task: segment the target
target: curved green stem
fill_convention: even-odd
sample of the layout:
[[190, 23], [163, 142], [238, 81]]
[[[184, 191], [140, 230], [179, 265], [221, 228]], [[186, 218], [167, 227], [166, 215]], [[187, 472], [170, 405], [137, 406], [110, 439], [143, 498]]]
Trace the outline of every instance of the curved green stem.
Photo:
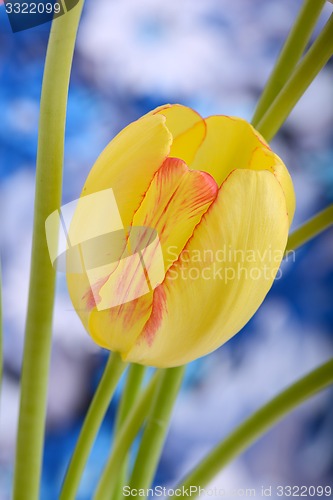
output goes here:
[[85, 465], [97, 434], [111, 400], [120, 377], [126, 367], [117, 353], [111, 353], [100, 382], [95, 393], [82, 427], [61, 491], [60, 500], [74, 500], [76, 496]]
[[69, 81], [76, 36], [84, 0], [82, 0], [75, 8], [55, 20], [52, 25], [48, 46], [45, 65], [41, 98], [37, 161], [33, 237], [28, 310], [27, 315], [21, 385], [21, 393], [14, 479], [14, 500], [36, 500], [39, 496], [39, 488], [42, 459], [49, 366], [51, 346], [52, 324], [55, 284], [55, 273], [50, 261], [45, 234], [45, 219], [55, 210], [59, 208], [61, 201], [62, 169], [63, 161], [65, 124]]
[[135, 489], [138, 488], [149, 488], [153, 480], [167, 432], [174, 404], [180, 388], [184, 373], [186, 367], [183, 366], [175, 368], [171, 368], [164, 370], [153, 403], [144, 432], [130, 481], [130, 487]]
[[312, 218], [305, 223], [300, 227], [290, 234], [287, 244], [286, 250], [286, 254], [297, 249], [304, 244], [309, 241], [313, 238], [318, 235], [333, 224], [333, 203], [325, 209], [317, 214]]
[[117, 480], [121, 472], [124, 460], [130, 447], [141, 427], [149, 411], [151, 405], [151, 401], [158, 387], [162, 375], [160, 370], [156, 371], [143, 392], [135, 402], [130, 412], [123, 423], [119, 431], [116, 435], [112, 452], [104, 469], [94, 496], [94, 500], [109, 500], [112, 496], [114, 489], [117, 485]]
[[[122, 394], [120, 403], [117, 414], [115, 429], [115, 436], [120, 430], [121, 426], [125, 420], [138, 396], [145, 373], [146, 367], [142, 365], [135, 364], [131, 364], [129, 368], [124, 390]], [[122, 487], [126, 480], [126, 473], [128, 464], [128, 460], [124, 460], [123, 466], [117, 482], [118, 483], [114, 490], [113, 500], [119, 499], [123, 499]]]
[[326, 0], [305, 0], [294, 24], [287, 38], [273, 70], [266, 84], [263, 92], [258, 102], [252, 121], [253, 126], [256, 127], [266, 111], [287, 81], [303, 53], [309, 41], [314, 28], [322, 10]]
[[332, 14], [322, 31], [312, 45], [292, 74], [287, 82], [257, 125], [256, 128], [264, 137], [269, 143], [280, 128], [300, 98], [320, 71], [327, 63], [333, 53], [333, 16]]
[[[333, 360], [330, 361], [319, 367], [289, 387], [257, 411], [234, 431], [223, 441], [212, 450], [178, 487], [186, 489], [190, 487], [203, 487], [209, 483], [221, 469], [241, 453], [287, 414], [304, 401], [323, 389], [333, 383]], [[182, 494], [179, 498], [186, 498]]]

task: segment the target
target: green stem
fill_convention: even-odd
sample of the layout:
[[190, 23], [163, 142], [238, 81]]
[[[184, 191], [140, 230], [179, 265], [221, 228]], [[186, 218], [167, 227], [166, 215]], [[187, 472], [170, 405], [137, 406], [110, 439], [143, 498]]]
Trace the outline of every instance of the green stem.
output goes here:
[[317, 214], [293, 232], [290, 235], [287, 243], [286, 254], [297, 249], [304, 244], [322, 232], [333, 224], [333, 203], [325, 209]]
[[113, 450], [104, 469], [94, 497], [95, 500], [109, 500], [113, 493], [126, 456], [130, 447], [141, 427], [146, 417], [151, 405], [151, 401], [158, 387], [162, 374], [160, 370], [156, 371], [143, 392], [135, 402], [130, 412], [123, 423], [119, 431], [115, 436]]
[[55, 273], [50, 261], [45, 234], [45, 221], [49, 214], [60, 207], [61, 199], [62, 171], [63, 162], [65, 125], [69, 81], [76, 36], [83, 5], [83, 0], [69, 12], [53, 21], [51, 30], [46, 57], [41, 97], [36, 176], [36, 183], [30, 283], [21, 384], [21, 393], [14, 479], [14, 500], [36, 500], [39, 496], [39, 488], [43, 448], [47, 392], [52, 333], [52, 325], [55, 285]]
[[174, 404], [180, 388], [184, 373], [186, 367], [182, 366], [175, 368], [171, 368], [163, 371], [159, 386], [157, 390], [144, 432], [130, 481], [130, 488], [149, 488], [153, 480], [167, 432]]
[[116, 353], [111, 353], [100, 382], [94, 396], [85, 419], [64, 481], [60, 496], [60, 500], [74, 500], [76, 496], [85, 465], [97, 434], [113, 395], [120, 377], [127, 365], [122, 362], [120, 356]]
[[300, 98], [320, 71], [327, 63], [333, 53], [333, 14], [331, 16], [324, 28], [296, 68], [285, 85], [257, 125], [256, 128], [265, 138], [269, 142], [280, 128]]
[[141, 365], [135, 364], [131, 364], [128, 369], [128, 373], [126, 382], [119, 406], [116, 419], [115, 433], [117, 433], [129, 412], [135, 401], [140, 390], [143, 379], [145, 372], [146, 367]]
[[[333, 382], [333, 360], [330, 360], [295, 383], [281, 393], [257, 411], [234, 431], [223, 441], [212, 450], [178, 487], [186, 489], [190, 487], [204, 487], [231, 461], [241, 453], [287, 414], [304, 401], [323, 389]], [[186, 498], [182, 494], [179, 498]], [[192, 496], [197, 496], [197, 492]]]
[[273, 70], [266, 84], [263, 92], [258, 102], [252, 121], [253, 126], [256, 127], [266, 111], [283, 87], [287, 81], [303, 53], [309, 41], [314, 28], [322, 10], [326, 0], [305, 0], [296, 20], [291, 29], [280, 54]]
[[[146, 368], [144, 366], [136, 364], [132, 364], [129, 368], [125, 387], [121, 399], [117, 414], [115, 429], [115, 436], [120, 430], [121, 426], [125, 420], [139, 394]], [[122, 469], [117, 482], [118, 483], [114, 489], [113, 500], [119, 499], [123, 499], [122, 488], [126, 480], [126, 474], [128, 466], [128, 462], [127, 458], [124, 462]]]

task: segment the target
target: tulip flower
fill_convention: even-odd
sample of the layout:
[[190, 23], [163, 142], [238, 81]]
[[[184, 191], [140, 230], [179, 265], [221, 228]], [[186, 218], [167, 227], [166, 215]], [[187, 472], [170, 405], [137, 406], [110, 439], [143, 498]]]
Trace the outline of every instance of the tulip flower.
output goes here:
[[[204, 119], [191, 109], [180, 105], [167, 105], [156, 109], [128, 126], [112, 140], [98, 158], [85, 183], [80, 200], [100, 192], [113, 192], [124, 229], [143, 228], [143, 238], [150, 244], [150, 251], [142, 256], [154, 268], [153, 261], [162, 256], [162, 270], [157, 271], [155, 283], [144, 292], [139, 290], [143, 281], [141, 265], [121, 258], [130, 238], [123, 237], [118, 259], [107, 266], [101, 265], [93, 272], [67, 270], [67, 281], [72, 302], [89, 334], [102, 347], [119, 352], [124, 360], [159, 367], [171, 367], [184, 364], [215, 350], [239, 331], [258, 309], [273, 283], [283, 256], [295, 207], [294, 189], [287, 168], [255, 129], [243, 119], [224, 116], [214, 116]], [[93, 226], [94, 222], [90, 217], [76, 217], [76, 230]], [[142, 235], [131, 245], [130, 253], [143, 252]], [[111, 211], [106, 210], [102, 217], [112, 219]], [[149, 228], [155, 235], [149, 240]], [[104, 243], [103, 254], [109, 254]]]

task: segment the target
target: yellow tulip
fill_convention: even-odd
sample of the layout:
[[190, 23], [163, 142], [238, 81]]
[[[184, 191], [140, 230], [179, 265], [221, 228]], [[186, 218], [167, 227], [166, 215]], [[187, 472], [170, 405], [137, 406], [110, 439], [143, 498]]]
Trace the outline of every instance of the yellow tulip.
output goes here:
[[[124, 360], [159, 367], [173, 367], [189, 362], [216, 349], [238, 332], [258, 309], [274, 281], [286, 246], [288, 231], [294, 214], [295, 200], [291, 178], [284, 164], [254, 128], [243, 119], [224, 116], [212, 116], [204, 120], [192, 109], [179, 105], [168, 105], [158, 108], [127, 127], [111, 141], [96, 161], [86, 181], [80, 200], [84, 201], [86, 196], [101, 192], [114, 194], [123, 227], [152, 228], [159, 244], [151, 247], [151, 260], [161, 249], [164, 263], [162, 275], [146, 293], [133, 294], [133, 287], [138, 287], [139, 265], [120, 265], [122, 248], [117, 262], [105, 267], [101, 266], [92, 273], [67, 271], [67, 281], [72, 302], [89, 334], [101, 346], [120, 353]], [[79, 231], [94, 224], [93, 218], [77, 217], [74, 231]], [[103, 217], [112, 219], [109, 209]], [[122, 299], [114, 302], [116, 292]], [[131, 251], [137, 251], [136, 243]]]

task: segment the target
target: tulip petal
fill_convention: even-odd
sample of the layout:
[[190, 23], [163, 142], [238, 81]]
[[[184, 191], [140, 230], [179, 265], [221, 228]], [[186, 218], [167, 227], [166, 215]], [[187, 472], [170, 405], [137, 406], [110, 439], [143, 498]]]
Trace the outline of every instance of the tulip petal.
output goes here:
[[195, 227], [216, 197], [218, 192], [216, 181], [209, 174], [196, 170], [190, 170], [184, 162], [177, 158], [168, 158], [156, 174], [142, 202], [133, 219], [132, 226], [146, 226], [154, 228], [157, 232], [162, 246], [166, 269], [177, 259], [179, 254], [192, 234]]
[[166, 125], [169, 130], [174, 138], [178, 137], [197, 124], [203, 121], [202, 117], [195, 111], [191, 108], [179, 104], [175, 104], [171, 105], [169, 104], [157, 108], [150, 113], [157, 115], [163, 115], [166, 119]]
[[[151, 115], [143, 117], [137, 121], [132, 123], [118, 134], [103, 151], [94, 165], [85, 183], [83, 190], [83, 196], [107, 189], [112, 187], [123, 224], [128, 227], [132, 219], [135, 211], [139, 206], [153, 176], [162, 164], [169, 153], [172, 137], [165, 125], [165, 118], [161, 115]], [[86, 274], [76, 274], [68, 273], [67, 278], [68, 289], [73, 304], [86, 328], [88, 327], [89, 313], [86, 306], [89, 299], [92, 305], [94, 301], [92, 294], [84, 295], [81, 290], [89, 290], [89, 282]], [[89, 224], [94, 224], [94, 222], [85, 221]]]
[[163, 283], [155, 289], [154, 294], [152, 313], [135, 345], [124, 357], [127, 361], [162, 367], [177, 366], [209, 353], [225, 342], [242, 328], [258, 308], [272, 285], [286, 246], [288, 230], [288, 219], [284, 194], [280, 184], [270, 171], [253, 171], [244, 169], [233, 171], [223, 184], [215, 201], [204, 216], [179, 258], [169, 270]]
[[287, 169], [281, 159], [269, 148], [258, 147], [258, 148], [254, 150], [251, 160], [249, 164], [249, 168], [255, 170], [268, 170], [272, 172], [280, 183], [285, 195], [289, 222], [289, 226], [291, 225], [295, 211], [295, 195], [291, 177]]
[[[155, 175], [132, 221], [133, 229], [140, 227], [144, 228], [137, 245], [131, 242], [131, 256], [121, 260], [116, 270], [112, 271], [106, 278], [99, 274], [97, 283], [101, 287], [97, 290], [104, 310], [92, 310], [89, 321], [89, 330], [95, 341], [112, 350], [126, 351], [132, 347], [150, 315], [153, 297], [152, 288], [163, 281], [166, 271], [178, 257], [203, 215], [217, 196], [218, 189], [214, 180], [209, 174], [189, 169], [183, 161], [169, 157]], [[154, 263], [161, 247], [164, 259], [164, 266], [161, 258], [162, 273]], [[160, 246], [155, 246], [149, 235], [158, 233]], [[142, 250], [142, 240], [146, 240], [150, 247], [148, 251]], [[161, 279], [152, 286], [152, 277], [160, 275]], [[143, 272], [142, 263], [137, 256], [141, 254], [147, 273]], [[147, 288], [147, 279], [151, 280]], [[112, 308], [115, 303], [119, 304]]]
[[173, 105], [169, 105], [158, 108], [153, 112], [165, 116], [166, 120], [166, 125], [173, 137], [173, 141], [170, 152], [170, 156], [179, 158], [183, 160], [188, 164], [191, 164], [199, 147], [202, 143], [206, 134], [206, 126], [205, 122], [199, 114], [192, 109], [178, 104]]
[[189, 164], [191, 168], [202, 170], [210, 173], [215, 179], [219, 187], [232, 170], [239, 169], [268, 170], [274, 173], [279, 181], [286, 196], [288, 214], [291, 225], [295, 209], [295, 197], [292, 182], [288, 171], [280, 158], [274, 154], [260, 134], [247, 122], [240, 118], [224, 116], [212, 116], [206, 119], [206, 136], [204, 141], [198, 150], [193, 162]]
[[168, 155], [172, 141], [172, 137], [168, 129], [165, 125], [165, 118], [161, 115], [147, 115], [129, 125], [118, 134], [103, 151], [94, 165], [85, 183], [83, 190], [84, 195], [111, 188], [113, 189], [124, 226], [129, 226], [135, 212], [148, 188], [153, 176]]
[[212, 116], [205, 119], [206, 125], [206, 135], [205, 140], [199, 149], [191, 166], [193, 168], [209, 172], [215, 179], [219, 187], [230, 172], [236, 169], [243, 168], [248, 168], [248, 164], [253, 152], [258, 145], [258, 140], [251, 127], [245, 120], [237, 118], [225, 116]]

